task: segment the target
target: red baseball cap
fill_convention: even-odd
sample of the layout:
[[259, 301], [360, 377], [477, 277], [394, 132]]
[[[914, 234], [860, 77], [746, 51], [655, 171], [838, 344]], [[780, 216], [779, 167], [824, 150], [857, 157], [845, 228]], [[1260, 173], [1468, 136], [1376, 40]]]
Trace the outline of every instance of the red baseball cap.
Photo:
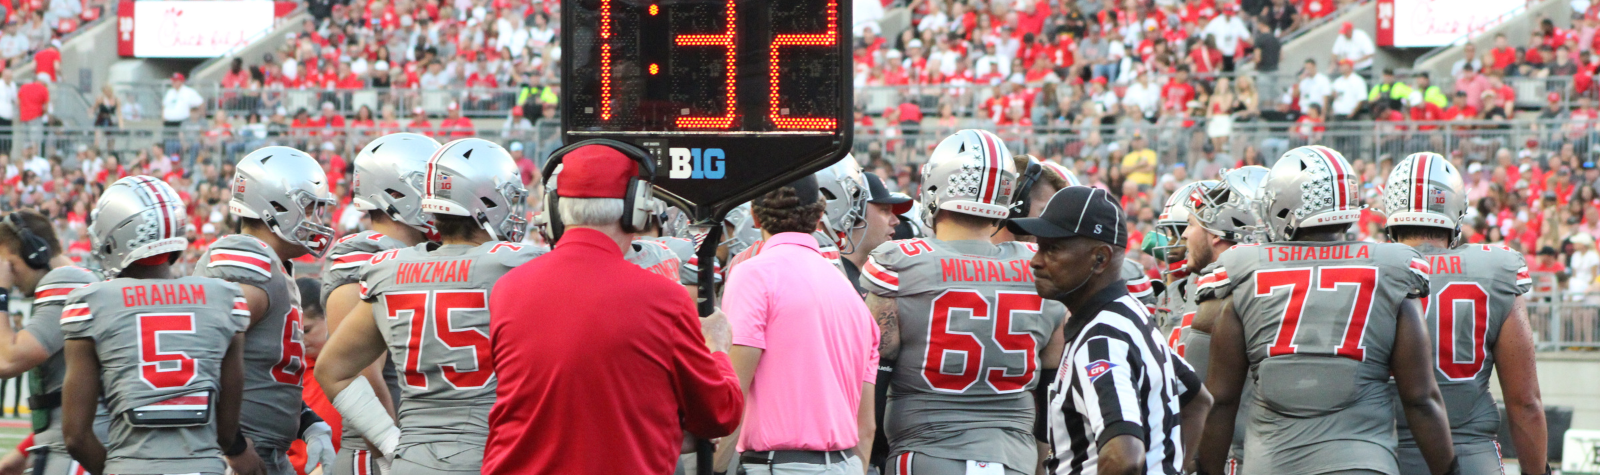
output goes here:
[[1344, 22], [1341, 26], [1341, 34], [1350, 34], [1353, 30], [1353, 24], [1350, 22]]
[[1547, 97], [1547, 100], [1552, 103], [1560, 102], [1561, 98], [1561, 94], [1558, 92], [1550, 92]]
[[179, 72], [174, 72], [171, 77], [172, 80], [184, 81], [186, 77], [183, 73]]
[[561, 161], [562, 167], [557, 185], [557, 196], [569, 198], [622, 198], [626, 196], [629, 179], [638, 176], [638, 166], [633, 160], [614, 148], [602, 145], [587, 145], [575, 149], [563, 156]]

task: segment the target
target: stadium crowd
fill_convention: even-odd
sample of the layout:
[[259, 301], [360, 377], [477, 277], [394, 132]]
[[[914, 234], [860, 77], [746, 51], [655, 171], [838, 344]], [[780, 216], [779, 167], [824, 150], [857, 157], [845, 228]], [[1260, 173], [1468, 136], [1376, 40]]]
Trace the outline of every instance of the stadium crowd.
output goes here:
[[[1335, 1], [1057, 1], [980, 2], [919, 0], [908, 3], [912, 26], [890, 39], [874, 21], [858, 24], [855, 77], [864, 97], [879, 86], [954, 88], [958, 94], [918, 92], [881, 111], [857, 110], [857, 157], [893, 190], [915, 192], [918, 168], [938, 137], [977, 124], [994, 128], [1012, 149], [1068, 166], [1085, 180], [1122, 197], [1134, 241], [1151, 232], [1156, 205], [1179, 186], [1244, 165], [1269, 164], [1291, 146], [1323, 141], [1361, 145], [1361, 139], [1338, 136], [1337, 121], [1365, 119], [1394, 122], [1456, 120], [1464, 129], [1501, 127], [1471, 121], [1512, 117], [1514, 93], [1503, 77], [1575, 75], [1570, 92], [1553, 91], [1538, 118], [1566, 123], [1525, 137], [1508, 134], [1480, 147], [1460, 147], [1453, 158], [1466, 171], [1473, 202], [1473, 242], [1505, 242], [1529, 256], [1549, 247], [1564, 266], [1585, 276], [1598, 273], [1570, 237], [1579, 232], [1600, 236], [1596, 165], [1589, 148], [1600, 113], [1590, 98], [1597, 55], [1591, 53], [1600, 7], [1591, 7], [1571, 31], [1556, 28], [1548, 21], [1527, 47], [1510, 48], [1500, 36], [1480, 59], [1459, 62], [1455, 78], [1399, 77], [1387, 71], [1365, 73], [1380, 78], [1368, 85], [1358, 72], [1370, 59], [1370, 36], [1345, 24], [1328, 60], [1278, 66], [1275, 52], [1284, 37], [1347, 6]], [[347, 116], [339, 94], [327, 94], [318, 111], [289, 111], [267, 102], [246, 104], [244, 117], [228, 114], [239, 107], [202, 108], [193, 121], [204, 123], [193, 143], [168, 142], [127, 154], [102, 151], [101, 143], [29, 146], [6, 158], [1, 209], [37, 208], [56, 216], [73, 253], [86, 253], [82, 208], [116, 177], [139, 173], [165, 178], [189, 198], [195, 250], [222, 233], [233, 160], [243, 152], [270, 143], [301, 147], [317, 157], [336, 186], [348, 187], [352, 152], [376, 135], [398, 131], [423, 132], [444, 140], [472, 135], [473, 121], [461, 113], [478, 91], [519, 85], [513, 117], [554, 121], [559, 89], [559, 2], [375, 1], [309, 3], [312, 15], [281, 49], [254, 62], [235, 59], [221, 86], [246, 90], [394, 88], [395, 95], [407, 90], [459, 89], [466, 92], [437, 119], [420, 110], [397, 111], [390, 100], [376, 112], [364, 106]], [[1407, 140], [1377, 156], [1347, 147], [1373, 201], [1382, 195], [1376, 186], [1400, 152], [1438, 145], [1428, 140]], [[522, 163], [525, 181], [535, 181], [535, 154], [547, 152], [519, 142], [508, 146]], [[359, 214], [344, 202], [332, 212], [340, 233], [359, 229]], [[1356, 231], [1363, 239], [1380, 239], [1378, 211], [1372, 208]], [[1290, 137], [1276, 140], [1232, 131], [1252, 122], [1277, 124], [1262, 130]], [[1272, 72], [1299, 68], [1298, 77], [1276, 76]], [[1492, 95], [1503, 99], [1501, 108], [1482, 101]], [[1473, 57], [1481, 40], [1464, 46]], [[1439, 127], [1420, 123], [1417, 133]]]

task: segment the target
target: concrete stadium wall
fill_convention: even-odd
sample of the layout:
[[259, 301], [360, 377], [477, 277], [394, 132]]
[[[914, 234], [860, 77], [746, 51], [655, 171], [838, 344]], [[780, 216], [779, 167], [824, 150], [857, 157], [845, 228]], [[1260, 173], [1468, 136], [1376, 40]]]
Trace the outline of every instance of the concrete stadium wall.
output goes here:
[[[1573, 408], [1572, 429], [1591, 430], [1600, 430], [1600, 353], [1590, 352], [1546, 352], [1537, 354], [1537, 364], [1542, 398], [1545, 406], [1568, 406]], [[1491, 389], [1498, 401], [1501, 397], [1501, 392], [1497, 378], [1491, 378]]]
[[[1349, 22], [1357, 28], [1362, 29], [1375, 38], [1376, 34], [1376, 2], [1356, 6], [1330, 21], [1321, 23], [1283, 45], [1280, 53], [1279, 72], [1287, 74], [1299, 73], [1302, 64], [1308, 59], [1314, 59], [1317, 63], [1319, 72], [1334, 76], [1337, 70], [1331, 62], [1332, 48], [1335, 40], [1340, 34], [1340, 26], [1345, 22]], [[1388, 52], [1383, 48], [1378, 48], [1374, 58], [1374, 68], [1381, 70], [1392, 62]]]
[[190, 75], [192, 81], [199, 84], [220, 82], [228, 70], [234, 57], [243, 57], [247, 66], [260, 63], [264, 53], [274, 52], [286, 41], [289, 33], [301, 31], [301, 23], [311, 15], [304, 9], [300, 10], [282, 19], [271, 33], [228, 56], [209, 61], [195, 68]]

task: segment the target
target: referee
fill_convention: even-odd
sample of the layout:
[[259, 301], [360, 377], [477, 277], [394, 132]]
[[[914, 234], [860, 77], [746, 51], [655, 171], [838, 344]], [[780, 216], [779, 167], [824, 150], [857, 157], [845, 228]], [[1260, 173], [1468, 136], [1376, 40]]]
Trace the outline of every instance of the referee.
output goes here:
[[1045, 298], [1062, 302], [1070, 312], [1064, 331], [1067, 345], [1054, 383], [1049, 389], [1048, 440], [1053, 452], [1044, 465], [1056, 475], [1083, 475], [1179, 474], [1198, 434], [1211, 399], [1190, 367], [1156, 334], [1145, 306], [1129, 294], [1119, 274], [1127, 243], [1123, 213], [1115, 198], [1102, 189], [1071, 185], [1054, 194], [1039, 217], [1013, 220], [1006, 225], [1014, 234], [1038, 236], [1039, 248], [1031, 263], [1038, 293]]

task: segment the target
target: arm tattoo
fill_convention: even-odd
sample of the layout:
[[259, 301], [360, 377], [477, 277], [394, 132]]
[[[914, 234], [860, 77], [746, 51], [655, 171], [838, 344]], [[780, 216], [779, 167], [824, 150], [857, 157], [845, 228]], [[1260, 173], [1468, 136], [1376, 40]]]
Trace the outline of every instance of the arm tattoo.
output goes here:
[[900, 350], [900, 325], [898, 313], [897, 299], [880, 297], [876, 295], [869, 295], [867, 301], [868, 306], [881, 331], [879, 349], [881, 359], [896, 359]]

